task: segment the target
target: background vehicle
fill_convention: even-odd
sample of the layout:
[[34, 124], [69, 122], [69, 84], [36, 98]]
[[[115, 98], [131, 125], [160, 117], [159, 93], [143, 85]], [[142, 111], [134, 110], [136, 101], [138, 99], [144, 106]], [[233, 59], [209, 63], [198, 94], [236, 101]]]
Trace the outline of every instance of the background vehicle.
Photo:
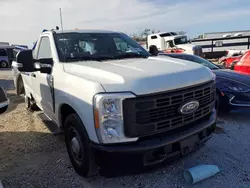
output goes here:
[[211, 69], [216, 76], [217, 99], [217, 108], [225, 112], [229, 112], [232, 108], [241, 107], [250, 107], [250, 77], [248, 76], [243, 75], [233, 71], [220, 69], [218, 66], [204, 59], [197, 56], [184, 54], [165, 54], [161, 53], [158, 55], [163, 56], [169, 56], [169, 57], [181, 59], [190, 61], [198, 63], [203, 65]]
[[192, 40], [192, 44], [199, 45], [202, 47], [204, 53], [204, 57], [207, 59], [215, 59], [220, 58], [226, 55], [227, 55], [228, 52], [237, 52], [248, 50], [250, 46], [250, 36], [245, 36], [235, 35], [237, 36], [221, 37], [212, 38], [200, 39], [196, 39]]
[[9, 66], [9, 62], [8, 55], [6, 49], [1, 49], [0, 47], [0, 68], [8, 68]]
[[115, 153], [130, 154], [134, 152], [142, 156], [142, 164], [147, 166], [162, 162], [170, 156], [177, 157], [185, 155], [196, 149], [210, 138], [216, 126], [215, 93], [215, 76], [205, 67], [192, 63], [188, 66], [182, 62], [166, 59], [149, 58], [150, 54], [134, 40], [122, 33], [107, 31], [86, 30], [58, 31], [51, 30], [42, 33], [34, 50], [21, 50], [17, 56], [17, 63], [22, 63], [23, 67], [17, 67], [21, 71], [30, 73], [24, 81], [26, 105], [29, 109], [35, 104], [41, 109], [49, 120], [53, 121], [59, 130], [64, 129], [65, 141], [71, 163], [76, 171], [83, 176], [95, 174], [100, 161], [105, 161], [102, 157], [108, 155], [114, 155]]
[[3, 88], [1, 86], [0, 89], [0, 114], [4, 113], [8, 108], [9, 102], [9, 101], [5, 92]]
[[199, 56], [203, 56], [202, 49], [200, 46], [196, 45], [190, 43], [189, 40], [186, 35], [177, 35], [176, 33], [172, 32], [163, 32], [161, 33], [157, 33], [148, 35], [147, 40], [147, 42], [148, 48], [153, 45], [155, 45], [158, 49], [159, 50], [167, 52], [177, 53], [181, 53], [194, 54]]
[[238, 72], [243, 74], [250, 75], [250, 51], [247, 51], [242, 57], [240, 60], [235, 62], [231, 67], [231, 69]]
[[27, 50], [29, 48], [23, 47], [20, 47], [13, 49], [13, 53], [12, 70], [12, 75], [14, 83], [16, 94], [19, 95], [24, 94], [24, 88], [23, 79], [29, 80], [29, 78], [25, 78], [29, 76], [29, 73], [23, 73], [25, 72], [21, 73], [18, 69], [19, 66], [20, 68], [20, 63], [19, 65], [16, 61], [16, 57], [18, 53], [19, 52], [23, 50]]
[[238, 56], [226, 57], [221, 58], [219, 61], [219, 63], [224, 65], [224, 67], [229, 69], [230, 68], [232, 63], [236, 61], [239, 61], [241, 59], [242, 55]]

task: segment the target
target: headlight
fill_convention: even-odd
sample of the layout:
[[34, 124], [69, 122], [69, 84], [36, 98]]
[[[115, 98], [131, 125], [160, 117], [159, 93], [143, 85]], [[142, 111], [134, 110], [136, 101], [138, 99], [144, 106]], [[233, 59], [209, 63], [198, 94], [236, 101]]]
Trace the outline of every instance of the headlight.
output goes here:
[[233, 91], [240, 92], [245, 92], [250, 91], [250, 86], [246, 85], [242, 83], [230, 80], [225, 80], [221, 83], [223, 83], [223, 85]]
[[98, 138], [100, 143], [111, 143], [130, 142], [135, 141], [139, 138], [127, 138], [124, 133], [123, 111], [122, 102], [125, 98], [131, 98], [135, 97], [133, 94], [129, 93], [114, 93], [112, 94], [99, 94], [95, 95], [94, 100], [94, 108], [95, 126]]

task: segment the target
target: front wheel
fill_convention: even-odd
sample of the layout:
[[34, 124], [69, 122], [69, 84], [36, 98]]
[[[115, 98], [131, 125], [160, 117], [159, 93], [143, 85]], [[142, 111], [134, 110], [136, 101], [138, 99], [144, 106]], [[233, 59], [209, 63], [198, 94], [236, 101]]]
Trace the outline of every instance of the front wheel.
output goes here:
[[5, 61], [1, 61], [0, 63], [0, 67], [3, 68], [7, 68], [8, 67], [8, 63]]
[[97, 167], [94, 162], [93, 155], [89, 145], [89, 141], [88, 136], [84, 128], [84, 126], [81, 120], [78, 115], [74, 113], [75, 114], [70, 114], [66, 119], [64, 127], [65, 141], [69, 157], [74, 168], [76, 172], [80, 175], [84, 177], [92, 176], [97, 174]]

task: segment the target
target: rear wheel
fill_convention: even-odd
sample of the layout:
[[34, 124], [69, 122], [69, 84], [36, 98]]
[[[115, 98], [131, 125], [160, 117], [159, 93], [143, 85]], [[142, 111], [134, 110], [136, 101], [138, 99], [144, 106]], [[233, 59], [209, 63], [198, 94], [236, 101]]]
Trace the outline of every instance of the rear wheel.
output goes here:
[[0, 63], [0, 67], [3, 68], [7, 68], [8, 66], [8, 62], [4, 61], [1, 61]]
[[25, 105], [26, 109], [32, 112], [38, 110], [38, 108], [34, 101], [32, 101], [32, 99], [26, 95], [24, 96], [25, 100]]
[[24, 94], [24, 86], [23, 81], [21, 76], [20, 75], [17, 81], [17, 82], [16, 86], [17, 84], [16, 89], [16, 94], [19, 95]]
[[64, 127], [65, 141], [70, 160], [76, 172], [80, 175], [85, 177], [89, 176], [96, 175], [98, 171], [97, 167], [94, 162], [93, 155], [92, 150], [91, 152], [88, 136], [83, 124], [81, 120], [77, 114], [75, 113], [74, 113], [67, 116]]

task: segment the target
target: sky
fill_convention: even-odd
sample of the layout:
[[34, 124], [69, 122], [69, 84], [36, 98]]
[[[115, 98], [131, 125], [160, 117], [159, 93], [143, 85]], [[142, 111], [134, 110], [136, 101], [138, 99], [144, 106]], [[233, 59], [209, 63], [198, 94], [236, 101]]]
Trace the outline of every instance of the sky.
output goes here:
[[75, 0], [0, 0], [0, 41], [19, 44], [31, 45], [36, 40], [43, 29], [50, 29], [60, 26], [59, 8], [62, 8], [63, 20], [64, 29], [104, 29], [117, 31], [121, 31], [127, 33], [138, 33], [142, 31], [146, 28], [150, 28], [162, 31], [185, 31], [191, 37], [207, 32], [242, 30], [250, 29], [250, 0], [158, 0]]

